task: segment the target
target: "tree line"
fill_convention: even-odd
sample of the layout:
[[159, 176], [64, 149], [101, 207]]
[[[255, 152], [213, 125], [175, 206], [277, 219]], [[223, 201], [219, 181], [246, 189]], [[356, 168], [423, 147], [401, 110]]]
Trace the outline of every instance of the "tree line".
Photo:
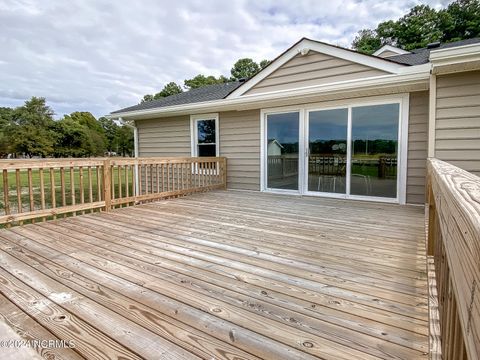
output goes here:
[[46, 103], [45, 98], [33, 97], [29, 100], [25, 101], [24, 105], [15, 108], [5, 107], [0, 107], [0, 157], [4, 158], [9, 156], [18, 157], [24, 156], [29, 157], [85, 157], [111, 155], [128, 156], [133, 156], [134, 147], [133, 130], [124, 124], [118, 124], [112, 120], [102, 117], [97, 120], [90, 112], [74, 112], [58, 120], [54, 120], [54, 111]]
[[352, 48], [363, 53], [371, 54], [386, 44], [401, 48], [407, 51], [424, 47], [428, 44], [439, 41], [445, 43], [471, 38], [480, 37], [480, 0], [458, 0], [451, 3], [444, 9], [436, 10], [427, 5], [416, 5], [404, 16], [397, 20], [390, 20], [382, 22], [374, 29], [361, 29], [352, 43]]

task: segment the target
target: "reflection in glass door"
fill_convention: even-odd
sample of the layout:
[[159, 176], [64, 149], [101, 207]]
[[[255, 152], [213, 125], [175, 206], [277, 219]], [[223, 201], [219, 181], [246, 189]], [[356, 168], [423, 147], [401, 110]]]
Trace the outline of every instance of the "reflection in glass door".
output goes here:
[[298, 112], [289, 112], [291, 113], [268, 114], [266, 119], [267, 147], [267, 188], [273, 189], [294, 190], [299, 190], [299, 129], [300, 121]]
[[355, 195], [392, 198], [397, 198], [397, 170], [398, 148], [399, 108], [399, 103], [382, 105], [353, 107], [351, 118], [351, 177], [350, 194]]
[[308, 191], [329, 193], [346, 194], [347, 147], [348, 108], [330, 110], [312, 111], [308, 114]]

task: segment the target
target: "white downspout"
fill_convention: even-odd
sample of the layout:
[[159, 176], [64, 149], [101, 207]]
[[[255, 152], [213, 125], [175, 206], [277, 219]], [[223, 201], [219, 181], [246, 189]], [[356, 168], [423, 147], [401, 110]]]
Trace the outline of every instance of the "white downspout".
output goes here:
[[138, 162], [137, 160], [139, 156], [138, 137], [138, 130], [136, 126], [135, 121], [133, 121], [133, 125], [131, 125], [125, 122], [123, 122], [123, 120], [120, 116], [119, 120], [122, 124], [133, 129], [134, 133], [134, 153], [135, 163], [134, 167], [135, 179], [135, 188], [134, 186], [135, 194], [133, 195], [138, 196], [139, 194], [139, 177], [138, 166]]

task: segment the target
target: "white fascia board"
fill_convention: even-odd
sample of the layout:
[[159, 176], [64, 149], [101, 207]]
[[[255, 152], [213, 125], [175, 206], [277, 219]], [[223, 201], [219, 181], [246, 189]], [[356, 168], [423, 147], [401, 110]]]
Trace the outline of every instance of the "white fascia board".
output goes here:
[[239, 97], [254, 86], [267, 77], [298, 54], [304, 49], [308, 49], [317, 52], [353, 62], [395, 74], [399, 72], [403, 68], [408, 66], [393, 62], [383, 58], [379, 58], [363, 54], [353, 51], [307, 39], [301, 41], [286, 52], [267, 67], [227, 96], [227, 99], [230, 99]]
[[383, 46], [372, 54], [372, 55], [377, 56], [386, 51], [394, 52], [395, 53], [400, 55], [403, 54], [408, 54], [411, 52], [389, 45], [385, 45]]
[[413, 84], [418, 83], [428, 82], [430, 73], [430, 66], [426, 67], [420, 66], [417, 72], [406, 72], [403, 74], [392, 74], [364, 79], [358, 79], [339, 82], [327, 85], [323, 84], [290, 90], [282, 90], [261, 94], [253, 94], [231, 99], [223, 99], [211, 101], [171, 106], [167, 107], [133, 111], [106, 115], [107, 118], [116, 119], [120, 117], [136, 119], [158, 117], [172, 116], [181, 113], [188, 113], [215, 112], [233, 110], [237, 107], [243, 105], [253, 105], [271, 100], [277, 100], [297, 98], [301, 98], [309, 96], [333, 94], [337, 93], [366, 90], [373, 88], [378, 88]]
[[444, 74], [454, 72], [480, 69], [480, 44], [471, 44], [459, 47], [442, 49], [430, 52], [430, 60], [432, 64], [432, 74]]
[[480, 56], [480, 43], [476, 43], [478, 44], [473, 44], [456, 47], [433, 50], [430, 53], [430, 61], [435, 64], [440, 62], [462, 58], [464, 58]]

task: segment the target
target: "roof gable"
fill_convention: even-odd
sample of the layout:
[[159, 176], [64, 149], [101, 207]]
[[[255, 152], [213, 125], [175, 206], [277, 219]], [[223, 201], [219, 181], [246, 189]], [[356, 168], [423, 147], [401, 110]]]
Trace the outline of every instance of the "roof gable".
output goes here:
[[389, 74], [388, 72], [350, 61], [312, 51], [305, 55], [298, 54], [290, 60], [245, 92], [245, 94], [252, 94], [268, 92], [315, 85], [327, 84], [342, 81], [379, 76]]
[[405, 54], [407, 54], [411, 53], [407, 51], [390, 45], [385, 45], [373, 53], [374, 56], [382, 57], [383, 58], [391, 56]]
[[[385, 59], [359, 53], [355, 51], [304, 38], [295, 44], [277, 58], [268, 66], [231, 93], [227, 98], [233, 98], [245, 95], [272, 92], [325, 84], [329, 84], [364, 77], [372, 77], [397, 73], [404, 65]], [[298, 69], [298, 77], [296, 72]]]

